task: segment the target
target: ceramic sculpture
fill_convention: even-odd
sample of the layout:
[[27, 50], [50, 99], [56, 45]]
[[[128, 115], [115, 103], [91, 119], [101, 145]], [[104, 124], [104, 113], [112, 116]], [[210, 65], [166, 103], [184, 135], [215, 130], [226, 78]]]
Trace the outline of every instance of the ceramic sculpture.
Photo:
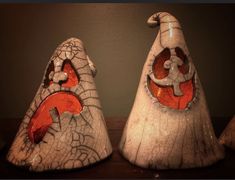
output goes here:
[[59, 169], [67, 169], [78, 168], [90, 165], [105, 158], [111, 154], [112, 150], [111, 144], [107, 132], [106, 126], [93, 77], [96, 73], [95, 66], [89, 58], [81, 40], [74, 38], [70, 38], [57, 47], [47, 66], [42, 82], [20, 126], [19, 130], [11, 147], [8, 153], [7, 160], [18, 166], [24, 166], [34, 171], [39, 171]]
[[219, 142], [224, 145], [234, 150], [235, 150], [235, 114], [228, 124], [222, 133], [219, 139]]
[[160, 26], [159, 32], [151, 48], [144, 65], [134, 104], [126, 124], [124, 130], [119, 147], [122, 155], [132, 163], [145, 168], [170, 169], [200, 167], [207, 166], [212, 164], [224, 157], [224, 151], [215, 136], [208, 111], [204, 94], [200, 81], [185, 42], [182, 29], [177, 19], [170, 14], [165, 12], [161, 12], [153, 15], [148, 19], [148, 23], [151, 27]]

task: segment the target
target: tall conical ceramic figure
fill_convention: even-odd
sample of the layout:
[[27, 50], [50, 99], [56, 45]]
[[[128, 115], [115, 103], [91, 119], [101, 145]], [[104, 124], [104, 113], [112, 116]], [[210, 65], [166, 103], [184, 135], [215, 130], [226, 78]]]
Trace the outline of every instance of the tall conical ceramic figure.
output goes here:
[[160, 29], [158, 34], [147, 57], [146, 63], [144, 65], [134, 104], [125, 127], [120, 144], [120, 150], [124, 157], [132, 163], [142, 167], [149, 168], [168, 169], [185, 168], [200, 167], [209, 165], [223, 158], [224, 154], [223, 147], [219, 145], [214, 133], [205, 99], [203, 90], [198, 76], [185, 42], [181, 27], [177, 19], [170, 14], [165, 12], [153, 14], [148, 20], [148, 24], [152, 27], [160, 25]]
[[222, 133], [219, 139], [219, 142], [224, 145], [234, 150], [235, 150], [235, 114], [228, 124]]
[[41, 84], [21, 124], [18, 132], [7, 156], [8, 161], [18, 166], [24, 166], [34, 171], [40, 171], [58, 169], [70, 169], [83, 167], [92, 164], [105, 158], [111, 154], [112, 150], [106, 127], [93, 76], [95, 76], [96, 70], [94, 65], [87, 55], [82, 42], [78, 39], [74, 38], [70, 38], [58, 46], [48, 64]]

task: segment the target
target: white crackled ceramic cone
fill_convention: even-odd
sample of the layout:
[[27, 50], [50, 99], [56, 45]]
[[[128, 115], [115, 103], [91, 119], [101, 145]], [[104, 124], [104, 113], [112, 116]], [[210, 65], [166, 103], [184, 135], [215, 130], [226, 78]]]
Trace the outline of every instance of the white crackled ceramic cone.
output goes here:
[[219, 139], [219, 142], [224, 145], [234, 150], [235, 150], [235, 114], [232, 119], [230, 121], [226, 127], [223, 131]]
[[145, 168], [169, 169], [186, 168], [201, 167], [210, 165], [223, 158], [224, 154], [223, 148], [219, 143], [214, 133], [202, 87], [198, 76], [185, 42], [181, 27], [177, 19], [170, 14], [165, 12], [153, 14], [148, 20], [148, 24], [152, 27], [159, 25], [160, 27], [159, 32], [153, 44], [145, 62], [142, 73], [134, 104], [126, 124], [124, 130], [119, 147], [122, 155], [132, 163]]
[[74, 38], [70, 38], [58, 46], [48, 64], [41, 84], [20, 126], [17, 134], [7, 156], [8, 161], [18, 166], [24, 166], [34, 171], [39, 171], [59, 169], [68, 169], [84, 167], [99, 161], [105, 158], [111, 154], [112, 150], [111, 144], [108, 135], [106, 126], [93, 77], [96, 73], [96, 68], [86, 53], [83, 43], [78, 39]]

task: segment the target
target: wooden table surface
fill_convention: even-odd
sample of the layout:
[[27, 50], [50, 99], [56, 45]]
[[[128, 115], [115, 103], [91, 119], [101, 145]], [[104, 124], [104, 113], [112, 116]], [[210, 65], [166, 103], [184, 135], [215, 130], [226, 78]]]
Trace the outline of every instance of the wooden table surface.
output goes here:
[[[118, 151], [118, 145], [122, 132], [124, 126], [127, 119], [125, 118], [106, 118], [109, 134], [113, 147], [113, 152], [111, 156], [106, 159], [91, 166], [85, 168], [66, 171], [53, 171], [36, 173], [34, 172], [29, 172], [28, 170], [16, 167], [7, 162], [5, 157], [8, 150], [11, 144], [16, 133], [21, 120], [19, 119], [0, 119], [0, 136], [5, 142], [4, 148], [0, 150], [0, 178], [87, 178], [91, 179], [98, 178], [115, 178], [119, 179], [123, 178], [127, 179], [140, 178], [156, 179], [167, 178], [176, 178], [180, 179], [185, 178], [235, 178], [235, 151], [230, 150], [226, 148], [226, 155], [225, 159], [209, 167], [203, 168], [190, 169], [182, 170], [153, 170], [140, 168], [131, 164], [126, 160], [122, 157]], [[213, 123], [217, 137], [218, 137], [230, 119], [230, 117], [226, 118], [212, 118]]]

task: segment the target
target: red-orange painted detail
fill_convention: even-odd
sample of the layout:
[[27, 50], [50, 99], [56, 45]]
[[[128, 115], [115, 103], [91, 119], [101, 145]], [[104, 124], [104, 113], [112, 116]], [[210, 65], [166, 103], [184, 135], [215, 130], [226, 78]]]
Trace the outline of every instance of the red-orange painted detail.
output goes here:
[[[72, 93], [68, 92], [58, 92], [49, 96], [44, 100], [36, 111], [31, 120], [28, 127], [28, 134], [31, 141], [31, 142], [35, 143], [39, 143], [42, 139], [47, 131], [47, 130], [52, 123], [52, 119], [49, 112], [52, 108], [56, 107], [59, 113], [59, 115], [64, 112], [66, 111], [70, 112], [74, 114], [78, 114], [82, 111], [82, 106], [77, 97], [75, 97]], [[78, 84], [79, 80], [71, 64], [67, 61], [66, 60], [63, 66], [63, 72], [67, 72], [68, 78], [65, 82], [61, 82], [61, 86], [66, 87], [72, 87]], [[52, 84], [52, 81], [50, 81], [50, 84]]]
[[[172, 86], [167, 87], [163, 87], [156, 84], [150, 79], [149, 86], [149, 88], [153, 95], [154, 96], [158, 99], [160, 103], [166, 106], [170, 107], [174, 109], [184, 109], [187, 107], [188, 103], [192, 101], [194, 93], [194, 88], [193, 81], [192, 79], [188, 81], [184, 82], [180, 84], [180, 88], [183, 94], [183, 96], [175, 96], [173, 90]], [[164, 62], [170, 58], [170, 52], [167, 48], [158, 56], [156, 58], [155, 62], [153, 66], [153, 70], [156, 78], [161, 79], [162, 79], [168, 75], [169, 71], [164, 68], [163, 66]], [[186, 58], [186, 57], [181, 50], [176, 50], [176, 52], [177, 56], [181, 58], [184, 62], [184, 64], [183, 65], [179, 67], [179, 69], [183, 74], [187, 73], [189, 68], [188, 67], [184, 58]]]
[[[68, 79], [64, 82], [62, 82], [62, 87], [72, 87], [78, 84], [79, 81], [76, 73], [75, 72], [75, 71], [71, 64], [67, 61], [65, 61], [63, 67], [62, 71], [66, 73], [67, 73]], [[51, 79], [50, 84], [54, 83], [53, 82]]]
[[58, 92], [49, 96], [44, 100], [36, 111], [31, 120], [29, 124], [28, 131], [29, 137], [32, 143], [38, 143], [41, 141], [45, 134], [48, 128], [52, 123], [52, 118], [51, 118], [49, 110], [55, 107], [56, 107], [60, 116], [63, 112], [67, 111], [70, 112], [74, 114], [78, 114], [82, 111], [82, 106], [78, 99], [73, 94], [66, 92]]
[[72, 87], [78, 84], [78, 78], [75, 72], [73, 67], [72, 67], [70, 63], [66, 62], [68, 63], [65, 63], [63, 68], [63, 72], [67, 73], [68, 77], [68, 80], [61, 85], [64, 87]]

